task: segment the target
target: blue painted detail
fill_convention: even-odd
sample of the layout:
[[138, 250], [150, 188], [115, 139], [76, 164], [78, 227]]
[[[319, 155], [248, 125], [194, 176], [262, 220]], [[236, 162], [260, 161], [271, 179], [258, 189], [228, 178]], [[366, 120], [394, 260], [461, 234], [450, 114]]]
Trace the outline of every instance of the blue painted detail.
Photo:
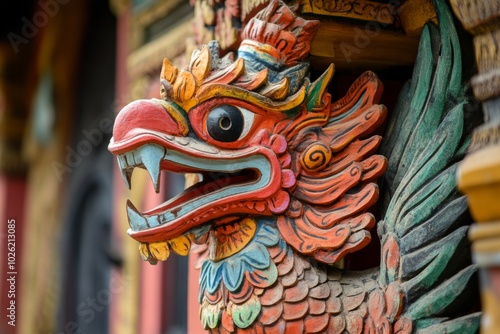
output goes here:
[[148, 228], [148, 225], [146, 220], [137, 210], [131, 203], [132, 202], [128, 202], [127, 205], [127, 212], [129, 223], [132, 229], [132, 230], [136, 231]]
[[284, 70], [276, 74], [276, 82], [278, 82], [285, 77], [287, 77], [289, 81], [289, 95], [293, 95], [300, 89], [309, 70], [309, 62], [299, 62], [298, 64], [292, 67], [287, 68]]
[[288, 94], [292, 95], [298, 91], [302, 85], [307, 73], [309, 69], [309, 62], [300, 62], [296, 65], [291, 67], [285, 67], [285, 64], [274, 59], [268, 54], [264, 52], [260, 52], [251, 47], [243, 46], [238, 49], [238, 56], [244, 59], [247, 71], [254, 72], [258, 72], [267, 69], [268, 71], [268, 80], [272, 83], [276, 83], [287, 77], [289, 80], [289, 90]]
[[144, 145], [138, 149], [142, 162], [146, 169], [150, 175], [152, 181], [157, 192], [159, 191], [159, 182], [160, 164], [163, 157], [165, 153], [165, 151], [161, 146], [157, 145]]
[[245, 277], [245, 272], [253, 272], [256, 270], [262, 271], [263, 279], [268, 281], [269, 285], [273, 284], [276, 280], [278, 275], [277, 269], [271, 258], [267, 248], [278, 245], [283, 248], [287, 248], [286, 243], [282, 242], [279, 236], [279, 232], [275, 226], [275, 218], [268, 217], [256, 219], [257, 229], [255, 236], [246, 247], [234, 255], [225, 259], [218, 261], [207, 260], [202, 264], [200, 279], [200, 290], [199, 299], [201, 303], [205, 291], [211, 294], [215, 293], [222, 282], [229, 292], [236, 292], [241, 286]]
[[261, 52], [250, 46], [243, 45], [239, 47], [238, 52], [238, 57], [246, 60], [245, 65], [246, 67], [250, 66], [251, 69], [257, 72], [263, 70], [267, 68], [270, 72], [278, 72], [282, 66], [284, 64], [275, 59], [270, 55], [264, 52]]
[[259, 189], [265, 188], [272, 180], [269, 172], [271, 169], [271, 164], [264, 155], [259, 154], [235, 160], [230, 163], [223, 159], [212, 160], [202, 159], [198, 159], [176, 151], [168, 151], [163, 159], [174, 162], [179, 165], [198, 168], [203, 165], [203, 170], [207, 172], [213, 171], [216, 172], [227, 172], [231, 173], [247, 169], [256, 169], [260, 171], [261, 176], [256, 182], [248, 183], [242, 185], [226, 187], [214, 192], [198, 198], [194, 201], [186, 202], [175, 215], [168, 211], [159, 215], [160, 223], [164, 224], [178, 217], [186, 214], [202, 206], [213, 202], [222, 197], [232, 196], [237, 194], [246, 193]]
[[159, 221], [158, 216], [152, 215], [154, 216], [145, 217], [147, 221], [147, 223], [149, 227], [155, 227], [160, 225]]

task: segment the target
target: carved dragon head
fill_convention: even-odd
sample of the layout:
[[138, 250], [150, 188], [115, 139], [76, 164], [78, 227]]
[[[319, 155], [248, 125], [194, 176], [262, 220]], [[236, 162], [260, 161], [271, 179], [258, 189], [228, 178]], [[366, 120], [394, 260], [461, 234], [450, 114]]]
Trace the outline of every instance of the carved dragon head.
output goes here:
[[[386, 194], [389, 198], [385, 214], [378, 227], [382, 248], [380, 270], [351, 274], [313, 261], [330, 264], [367, 245], [375, 219], [368, 210], [378, 198], [377, 178], [386, 170], [387, 160], [375, 152], [381, 141], [381, 136], [372, 135], [386, 117], [385, 107], [377, 104], [383, 87], [373, 72], [363, 74], [340, 101], [332, 102], [327, 89], [333, 73], [333, 65], [313, 83], [308, 78], [310, 44], [319, 22], [300, 19], [281, 2], [271, 1], [269, 6], [252, 18], [244, 29], [237, 59], [230, 55], [220, 58], [218, 44], [214, 42], [195, 52], [188, 67], [180, 71], [166, 59], [161, 73], [162, 99], [133, 101], [117, 115], [110, 151], [116, 155], [125, 181], [128, 185], [135, 167], [147, 169], [158, 192], [161, 170], [199, 174], [199, 182], [154, 209], [141, 213], [129, 202], [127, 206], [131, 236], [140, 242], [141, 256], [151, 262], [166, 260], [171, 250], [186, 256], [193, 243], [207, 245], [209, 252], [201, 267], [199, 296], [201, 323], [213, 333], [265, 333], [366, 332], [409, 333], [419, 330], [430, 333], [461, 330], [470, 333], [477, 331], [480, 314], [468, 314], [456, 319], [458, 296], [476, 270], [459, 249], [467, 235], [465, 198], [457, 197], [455, 186], [456, 158], [462, 154], [468, 140], [463, 134], [464, 110], [460, 49], [450, 14], [439, 4], [440, 29], [425, 27], [422, 34], [421, 52], [415, 68], [414, 82], [404, 94], [386, 149], [390, 157], [390, 171], [398, 170]], [[450, 77], [449, 85], [434, 84]]]
[[369, 230], [376, 221], [367, 210], [378, 198], [376, 180], [386, 169], [386, 158], [374, 154], [381, 140], [380, 136], [369, 136], [385, 119], [385, 107], [377, 104], [383, 87], [373, 73], [368, 72], [355, 82], [345, 97], [333, 104], [326, 90], [334, 71], [332, 65], [313, 83], [308, 79], [310, 43], [319, 26], [318, 21], [307, 21], [294, 15], [289, 8], [273, 0], [270, 5], [250, 20], [243, 33], [243, 39], [236, 59], [230, 54], [220, 59], [218, 45], [215, 41], [193, 53], [189, 67], [179, 70], [165, 59], [161, 73], [162, 99], [138, 100], [125, 107], [117, 116], [109, 149], [117, 158], [125, 182], [130, 185], [131, 172], [137, 167], [147, 169], [158, 192], [160, 170], [199, 174], [199, 182], [153, 210], [141, 213], [129, 201], [127, 208], [130, 225], [129, 234], [139, 242], [142, 256], [151, 262], [166, 259], [171, 250], [184, 255], [188, 253], [192, 243], [209, 243], [211, 259], [217, 261], [234, 255], [246, 246], [258, 231], [258, 219], [265, 217], [276, 226], [282, 240], [299, 252], [325, 263], [334, 263], [348, 253], [364, 247], [370, 240]]

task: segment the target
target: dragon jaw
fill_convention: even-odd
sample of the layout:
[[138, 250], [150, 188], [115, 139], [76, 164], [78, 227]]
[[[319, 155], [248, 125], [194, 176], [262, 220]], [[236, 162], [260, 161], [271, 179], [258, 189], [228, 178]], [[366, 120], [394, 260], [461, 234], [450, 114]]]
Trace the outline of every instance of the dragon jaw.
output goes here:
[[[160, 171], [167, 171], [199, 174], [201, 180], [178, 195], [150, 211], [141, 213], [128, 201], [127, 210], [130, 225], [129, 234], [142, 243], [163, 243], [181, 238], [187, 243], [186, 238], [190, 240], [202, 239], [212, 225], [224, 224], [228, 221], [233, 222], [235, 217], [272, 215], [282, 213], [288, 208], [289, 194], [282, 188], [294, 186], [295, 178], [292, 172], [282, 167], [290, 159], [279, 159], [286, 149], [286, 141], [274, 138], [273, 145], [262, 145], [270, 139], [263, 135], [253, 144], [240, 149], [222, 149], [199, 140], [192, 131], [183, 131], [186, 120], [176, 107], [162, 100], [138, 100], [125, 107], [118, 115], [115, 123], [114, 136], [109, 146], [110, 151], [115, 154], [125, 183], [130, 187], [130, 180], [133, 169], [139, 167], [147, 170], [158, 193], [160, 185]], [[163, 119], [163, 125], [156, 122], [141, 123], [144, 118], [149, 119]]]

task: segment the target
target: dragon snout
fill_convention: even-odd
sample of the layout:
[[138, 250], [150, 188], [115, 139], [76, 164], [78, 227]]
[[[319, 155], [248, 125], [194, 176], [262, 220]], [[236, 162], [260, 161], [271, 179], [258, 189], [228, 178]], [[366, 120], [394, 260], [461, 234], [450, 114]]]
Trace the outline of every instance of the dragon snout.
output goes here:
[[110, 152], [116, 154], [139, 146], [144, 143], [147, 138], [156, 135], [168, 135], [180, 137], [184, 137], [188, 134], [189, 130], [185, 113], [181, 108], [176, 105], [166, 101], [157, 99], [140, 99], [132, 102], [125, 106], [118, 114], [115, 120], [113, 131], [113, 137], [109, 146]]

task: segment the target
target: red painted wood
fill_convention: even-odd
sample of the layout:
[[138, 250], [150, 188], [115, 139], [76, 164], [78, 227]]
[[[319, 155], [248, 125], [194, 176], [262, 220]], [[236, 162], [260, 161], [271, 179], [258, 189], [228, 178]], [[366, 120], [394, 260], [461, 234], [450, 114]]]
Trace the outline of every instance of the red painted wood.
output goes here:
[[[23, 243], [24, 210], [26, 190], [26, 180], [23, 178], [10, 177], [5, 175], [0, 175], [0, 274], [0, 313], [1, 317], [0, 326], [0, 333], [15, 334], [18, 327], [11, 327], [6, 322], [11, 320], [7, 316], [9, 311], [7, 309], [10, 305], [10, 300], [15, 300], [16, 316], [16, 325], [21, 321], [20, 317], [21, 295], [20, 284], [22, 276], [22, 261], [24, 244]], [[15, 275], [15, 298], [9, 299], [10, 284], [6, 280], [12, 275], [7, 275], [8, 256], [7, 244], [8, 228], [8, 220], [15, 219], [15, 256], [15, 271], [18, 275]]]

